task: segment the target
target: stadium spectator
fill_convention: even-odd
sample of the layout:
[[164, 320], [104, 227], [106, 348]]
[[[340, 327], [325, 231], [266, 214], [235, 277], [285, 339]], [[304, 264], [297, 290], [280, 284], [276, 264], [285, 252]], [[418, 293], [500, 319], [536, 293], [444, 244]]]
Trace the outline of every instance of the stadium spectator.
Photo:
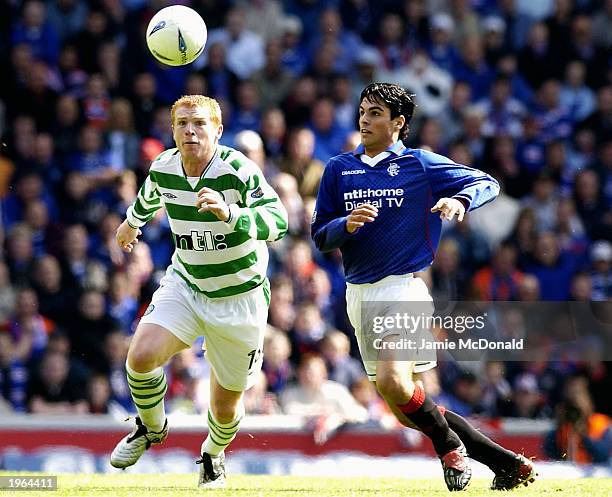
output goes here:
[[200, 366], [193, 348], [186, 348], [174, 356], [171, 360], [167, 369], [168, 387], [168, 391], [166, 396], [168, 403], [168, 413], [195, 414], [200, 414], [208, 409], [210, 404], [210, 398], [206, 391], [210, 378]]
[[316, 136], [312, 130], [305, 128], [296, 128], [289, 133], [286, 146], [287, 152], [280, 164], [280, 170], [291, 175], [297, 180], [299, 193], [303, 197], [316, 195], [324, 165], [321, 161], [314, 156], [316, 147]]
[[591, 87], [595, 88], [599, 88], [607, 82], [607, 78], [606, 63], [607, 57], [605, 49], [597, 45], [593, 36], [592, 20], [589, 16], [582, 14], [574, 16], [571, 20], [571, 31], [568, 40], [569, 44], [567, 56], [569, 60], [581, 60], [585, 65], [586, 80]]
[[39, 313], [37, 296], [33, 289], [25, 287], [19, 290], [16, 295], [15, 310], [13, 314], [4, 325], [4, 329], [10, 333], [15, 345], [14, 353], [16, 358], [26, 364], [30, 361], [36, 361], [43, 355], [47, 346], [49, 335], [55, 331], [56, 326], [53, 322]]
[[571, 198], [560, 198], [557, 207], [557, 215], [555, 227], [555, 232], [559, 240], [561, 249], [571, 254], [577, 261], [577, 267], [581, 267], [586, 266], [586, 259], [588, 256], [588, 250], [589, 242], [582, 222], [576, 212], [574, 204]]
[[[151, 134], [151, 127], [155, 110], [159, 107], [160, 103], [157, 94], [157, 82], [151, 73], [147, 72], [138, 73], [134, 78], [130, 100], [133, 107], [135, 128], [141, 137], [149, 137]], [[212, 90], [210, 81], [209, 84], [209, 91]]]
[[507, 409], [507, 404], [511, 401], [511, 397], [513, 390], [506, 378], [506, 368], [504, 363], [500, 361], [490, 361], [485, 364], [484, 371], [484, 376], [482, 386], [482, 399], [483, 413], [492, 417], [497, 417]]
[[81, 295], [78, 301], [78, 309], [66, 321], [66, 327], [72, 346], [72, 355], [80, 359], [89, 367], [97, 371], [101, 371], [105, 369], [106, 360], [101, 353], [106, 336], [117, 327], [116, 321], [106, 312], [105, 298], [101, 292], [94, 290], [86, 290]]
[[28, 390], [28, 408], [29, 412], [41, 414], [83, 414], [89, 411], [89, 407], [86, 398], [86, 390], [84, 385], [70, 375], [69, 359], [67, 355], [57, 351], [47, 351], [43, 357], [36, 375], [31, 380]]
[[612, 47], [612, 4], [610, 0], [606, 0], [596, 12], [593, 18], [593, 36], [597, 45], [608, 50]]
[[453, 386], [453, 390], [449, 395], [445, 407], [461, 416], [466, 417], [480, 413], [484, 410], [481, 404], [482, 394], [482, 386], [478, 378], [474, 373], [467, 371], [462, 371], [456, 378]]
[[547, 78], [561, 77], [560, 61], [550, 41], [550, 35], [549, 28], [543, 22], [538, 22], [531, 27], [526, 44], [518, 54], [518, 66], [519, 70], [524, 76], [531, 88], [538, 89]]
[[84, 28], [88, 10], [88, 5], [78, 0], [60, 0], [47, 6], [47, 18], [49, 23], [55, 30], [59, 38], [60, 42], [64, 42], [69, 38], [81, 31]]
[[598, 241], [593, 244], [591, 250], [592, 271], [591, 275], [592, 287], [592, 300], [601, 301], [606, 301], [612, 299], [612, 245], [607, 241]]
[[540, 128], [540, 134], [539, 138], [544, 144], [554, 140], [568, 140], [573, 132], [574, 126], [574, 119], [569, 110], [562, 107], [560, 99], [560, 92], [561, 86], [559, 80], [555, 79], [546, 79], [538, 89], [536, 98], [537, 108], [535, 115]]
[[125, 365], [129, 343], [127, 336], [119, 330], [113, 330], [105, 338], [103, 351], [105, 359], [105, 367], [101, 372], [108, 376], [111, 392], [111, 399], [116, 403], [117, 409], [121, 409], [125, 413], [134, 413], [135, 410], [127, 382], [125, 371]]
[[501, 414], [508, 417], [517, 417], [531, 419], [550, 417], [550, 412], [546, 412], [543, 396], [539, 389], [537, 378], [532, 373], [522, 373], [515, 379], [512, 394], [512, 401], [504, 405]]
[[245, 409], [246, 413], [264, 415], [279, 414], [281, 411], [276, 399], [276, 395], [268, 391], [267, 386], [267, 378], [263, 371], [260, 370], [258, 374], [257, 380], [252, 388], [245, 393], [244, 400]]
[[31, 0], [24, 3], [21, 17], [14, 25], [11, 36], [11, 43], [15, 45], [22, 43], [26, 43], [30, 46], [33, 56], [37, 58], [45, 61], [50, 64], [56, 64], [59, 51], [59, 37], [54, 25], [50, 23], [47, 17], [46, 8], [44, 3], [36, 0]]
[[293, 362], [298, 363], [300, 357], [309, 352], [319, 352], [320, 348], [319, 343], [329, 328], [329, 324], [324, 321], [320, 311], [316, 304], [311, 302], [305, 302], [297, 306], [296, 311], [296, 315], [293, 328], [289, 335], [292, 344]]
[[246, 23], [246, 28], [256, 33], [266, 40], [278, 37], [281, 33], [283, 17], [281, 2], [277, 0], [259, 0], [244, 2], [244, 7]]
[[300, 226], [301, 214], [303, 207], [303, 202], [298, 190], [298, 183], [295, 177], [287, 173], [280, 172], [271, 181], [271, 185], [275, 188], [288, 213], [289, 220], [290, 220], [289, 229], [291, 234], [298, 234]]
[[250, 80], [239, 82], [236, 92], [235, 104], [232, 110], [232, 113], [227, 126], [229, 132], [233, 135], [241, 131], [248, 130], [259, 129], [261, 120], [261, 102], [258, 87]]
[[73, 310], [72, 305], [76, 296], [70, 288], [65, 285], [62, 276], [60, 265], [57, 259], [51, 255], [44, 255], [37, 260], [33, 272], [33, 283], [38, 299], [41, 314], [48, 317], [59, 325], [62, 325]]
[[314, 134], [315, 141], [313, 157], [322, 162], [326, 161], [342, 148], [348, 134], [348, 130], [338, 123], [336, 117], [336, 113], [333, 101], [327, 98], [321, 98], [316, 101], [311, 111], [309, 127]]
[[227, 67], [241, 79], [247, 79], [256, 71], [262, 68], [265, 63], [265, 54], [264, 41], [260, 35], [246, 28], [246, 14], [245, 9], [241, 6], [235, 6], [227, 13], [224, 27], [212, 30], [209, 34], [208, 42], [211, 46], [215, 44], [220, 44], [227, 48]]
[[[463, 223], [455, 223], [455, 225], [443, 232], [443, 239], [453, 239], [458, 245], [459, 254], [462, 270], [472, 272], [484, 265], [490, 259], [490, 252], [486, 236], [478, 229], [474, 225], [471, 218], [464, 218]], [[455, 162], [464, 163], [457, 160]]]
[[360, 405], [366, 409], [368, 414], [367, 423], [378, 427], [382, 427], [386, 429], [396, 429], [401, 426], [386, 404], [378, 394], [373, 384], [369, 381], [367, 377], [363, 376], [354, 382], [350, 390], [351, 394]]
[[251, 80], [256, 87], [258, 91], [260, 106], [262, 110], [266, 110], [276, 107], [285, 99], [289, 92], [294, 81], [294, 77], [287, 69], [283, 67], [282, 60], [283, 51], [280, 40], [276, 38], [272, 38], [266, 42], [265, 55], [265, 65], [251, 76]]
[[322, 356], [326, 363], [329, 379], [345, 386], [350, 390], [355, 383], [366, 376], [365, 371], [359, 361], [349, 355], [350, 349], [350, 342], [347, 335], [337, 330], [332, 329], [326, 333], [319, 344], [319, 348]]
[[540, 285], [542, 300], [565, 300], [568, 298], [571, 279], [576, 269], [576, 262], [566, 253], [561, 250], [558, 239], [553, 233], [547, 232], [539, 233], [536, 243], [533, 263], [526, 266], [525, 271], [532, 274], [538, 278]]
[[358, 403], [345, 386], [327, 379], [327, 371], [324, 360], [317, 354], [306, 354], [301, 358], [297, 373], [297, 385], [286, 388], [281, 394], [279, 400], [284, 413], [303, 416], [314, 421], [314, 430], [315, 442], [320, 444], [325, 442], [343, 423], [359, 423], [367, 421], [367, 410]]
[[573, 60], [566, 65], [565, 80], [560, 92], [560, 103], [561, 107], [568, 110], [574, 117], [577, 122], [582, 121], [594, 112], [596, 105], [596, 99], [594, 91], [585, 83], [586, 69], [584, 62], [580, 60]]
[[93, 74], [99, 70], [97, 62], [97, 57], [93, 54], [98, 54], [101, 46], [106, 42], [110, 41], [114, 38], [113, 27], [107, 14], [99, 7], [97, 8], [91, 8], [88, 12], [84, 28], [76, 33], [67, 41], [76, 47], [78, 52], [78, 59], [83, 69], [89, 74]]
[[105, 136], [106, 146], [110, 154], [109, 162], [116, 168], [120, 170], [130, 169], [134, 170], [138, 163], [140, 144], [140, 139], [134, 128], [133, 115], [131, 103], [126, 99], [125, 98], [114, 99], [110, 105], [110, 112], [108, 125]]
[[246, 129], [236, 134], [234, 138], [234, 146], [247, 157], [257, 164], [267, 177], [272, 177], [273, 173], [274, 165], [268, 161], [265, 153], [263, 141], [257, 132], [253, 131], [250, 129]]
[[518, 286], [523, 277], [523, 273], [517, 267], [517, 251], [515, 247], [508, 243], [503, 243], [494, 251], [492, 263], [476, 272], [472, 280], [472, 291], [477, 300], [499, 300], [504, 301], [517, 299]]
[[564, 387], [564, 401], [557, 406], [557, 427], [545, 438], [545, 450], [549, 457], [583, 464], [590, 463], [596, 463], [607, 464], [610, 459], [610, 448], [612, 444], [612, 434], [611, 421], [609, 417], [595, 411], [585, 377], [574, 377], [567, 380]]
[[570, 301], [589, 302], [592, 300], [593, 288], [593, 284], [590, 275], [585, 272], [580, 271], [575, 273], [572, 277], [570, 285]]
[[77, 99], [68, 93], [64, 93], [58, 99], [53, 113], [54, 119], [54, 124], [51, 132], [53, 137], [58, 160], [62, 161], [76, 151], [76, 142], [75, 138], [79, 131], [81, 116]]
[[262, 368], [266, 378], [267, 389], [274, 394], [278, 394], [284, 390], [294, 379], [295, 375], [293, 364], [289, 361], [291, 354], [291, 344], [285, 332], [275, 328], [271, 327], [264, 342], [264, 360]]
[[437, 256], [431, 268], [431, 281], [432, 279], [431, 294], [435, 300], [460, 300], [465, 294], [468, 276], [460, 264], [461, 260], [459, 245], [454, 238], [443, 238], [440, 243], [438, 249]]
[[14, 310], [15, 300], [15, 295], [16, 293], [14, 288], [11, 284], [9, 270], [6, 263], [0, 259], [0, 322], [7, 320]]
[[87, 400], [90, 414], [107, 414], [111, 412], [111, 390], [108, 378], [104, 375], [100, 374], [95, 374], [88, 379], [87, 386]]
[[536, 228], [538, 232], [545, 231], [551, 231], [556, 224], [557, 212], [559, 200], [555, 183], [550, 174], [546, 172], [542, 172], [535, 180], [532, 185], [532, 190], [531, 194], [524, 197], [522, 203], [522, 207], [530, 209], [534, 213], [536, 222]]
[[[284, 152], [284, 143], [287, 132], [287, 128], [283, 111], [278, 106], [265, 111], [262, 115], [260, 134], [264, 144], [265, 154], [274, 164], [276, 169]], [[272, 169], [271, 171], [264, 174], [271, 179], [276, 174], [276, 170]]]
[[0, 330], [0, 411], [17, 412], [26, 412], [26, 400], [27, 388], [29, 377], [29, 372], [24, 362], [15, 356], [15, 345], [10, 334]]

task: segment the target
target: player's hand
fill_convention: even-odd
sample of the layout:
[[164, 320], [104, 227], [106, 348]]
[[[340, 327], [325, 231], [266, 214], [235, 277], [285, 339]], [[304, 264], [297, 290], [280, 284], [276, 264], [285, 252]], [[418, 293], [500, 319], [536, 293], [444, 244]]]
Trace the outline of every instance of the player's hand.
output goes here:
[[463, 203], [459, 200], [454, 198], [441, 198], [431, 210], [432, 214], [434, 212], [440, 211], [440, 219], [449, 221], [453, 219], [456, 214], [458, 222], [460, 222], [464, 219], [465, 211], [465, 207]]
[[196, 207], [198, 208], [198, 212], [211, 212], [220, 220], [226, 222], [230, 216], [230, 211], [228, 206], [221, 195], [216, 190], [205, 187], [198, 192], [198, 198], [196, 202]]
[[130, 253], [133, 249], [136, 243], [138, 243], [138, 238], [142, 233], [140, 229], [131, 227], [125, 219], [122, 224], [118, 228], [116, 232], [116, 240], [118, 245], [126, 252]]
[[378, 214], [378, 208], [370, 204], [365, 204], [355, 209], [347, 216], [346, 229], [348, 233], [353, 233], [365, 225], [365, 223], [373, 222], [376, 218]]

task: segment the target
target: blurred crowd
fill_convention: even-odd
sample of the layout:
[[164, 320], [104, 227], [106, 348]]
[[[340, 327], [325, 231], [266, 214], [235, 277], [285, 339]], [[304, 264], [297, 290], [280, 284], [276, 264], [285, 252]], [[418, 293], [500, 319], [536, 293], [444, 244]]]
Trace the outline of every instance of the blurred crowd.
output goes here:
[[[173, 146], [169, 107], [182, 94], [206, 94], [220, 101], [225, 129], [221, 142], [240, 149], [260, 166], [289, 211], [290, 234], [270, 247], [272, 298], [263, 372], [245, 400], [250, 413], [332, 414], [346, 420], [394, 424], [364, 373], [344, 310], [344, 283], [339, 252], [317, 253], [309, 240], [309, 226], [321, 173], [329, 157], [358, 145], [355, 129], [359, 92], [370, 81], [394, 81], [415, 93], [418, 106], [407, 145], [426, 148], [490, 173], [503, 185], [499, 199], [445, 230], [434, 266], [423, 275], [437, 299], [610, 301], [612, 293], [612, 0], [243, 0], [197, 0], [181, 2], [197, 10], [208, 24], [208, 42], [203, 56], [187, 67], [160, 66], [147, 51], [144, 33], [151, 16], [169, 2], [137, 0], [0, 0], [0, 136], [0, 404], [6, 410], [53, 413], [134, 411], [123, 371], [128, 343], [174, 248], [163, 211], [144, 228], [142, 240], [130, 256], [119, 251], [113, 235], [153, 160], [162, 150]], [[568, 401], [572, 384], [583, 385], [582, 409], [610, 413], [610, 365], [595, 353], [592, 360], [511, 364], [488, 362], [477, 368], [445, 363], [429, 375], [428, 388], [445, 405], [465, 415], [553, 418]], [[169, 411], [202, 412], [207, 406], [208, 372], [199, 345], [174, 357], [168, 368], [169, 387], [166, 404]]]

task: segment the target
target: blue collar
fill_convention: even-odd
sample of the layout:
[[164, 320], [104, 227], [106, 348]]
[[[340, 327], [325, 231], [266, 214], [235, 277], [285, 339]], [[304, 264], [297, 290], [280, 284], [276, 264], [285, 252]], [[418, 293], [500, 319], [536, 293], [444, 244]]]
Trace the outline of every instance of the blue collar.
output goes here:
[[[402, 141], [399, 140], [385, 150], [397, 156], [403, 155], [402, 154], [406, 149], [406, 148]], [[365, 150], [363, 144], [359, 144], [357, 148], [353, 150], [352, 155], [359, 156], [365, 153]]]

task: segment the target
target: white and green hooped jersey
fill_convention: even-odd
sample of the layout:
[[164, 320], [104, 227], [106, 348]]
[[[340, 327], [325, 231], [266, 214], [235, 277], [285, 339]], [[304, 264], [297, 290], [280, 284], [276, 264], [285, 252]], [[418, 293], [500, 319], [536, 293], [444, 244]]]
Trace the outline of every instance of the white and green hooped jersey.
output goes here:
[[[261, 284], [265, 280], [269, 255], [265, 241], [276, 241], [287, 233], [287, 213], [276, 193], [269, 185], [258, 166], [240, 152], [228, 147], [218, 146], [216, 153], [195, 187], [191, 186], [184, 173], [180, 154], [177, 148], [167, 150], [158, 156], [151, 166], [148, 177], [140, 189], [136, 201], [127, 209], [127, 221], [133, 227], [141, 227], [151, 220], [158, 209], [164, 206], [167, 213], [175, 244], [171, 267], [177, 273], [194, 289], [212, 298], [226, 297], [243, 293]], [[231, 215], [228, 222], [219, 221], [211, 212], [199, 213], [195, 205], [198, 191], [205, 186], [221, 193], [230, 208]]]

